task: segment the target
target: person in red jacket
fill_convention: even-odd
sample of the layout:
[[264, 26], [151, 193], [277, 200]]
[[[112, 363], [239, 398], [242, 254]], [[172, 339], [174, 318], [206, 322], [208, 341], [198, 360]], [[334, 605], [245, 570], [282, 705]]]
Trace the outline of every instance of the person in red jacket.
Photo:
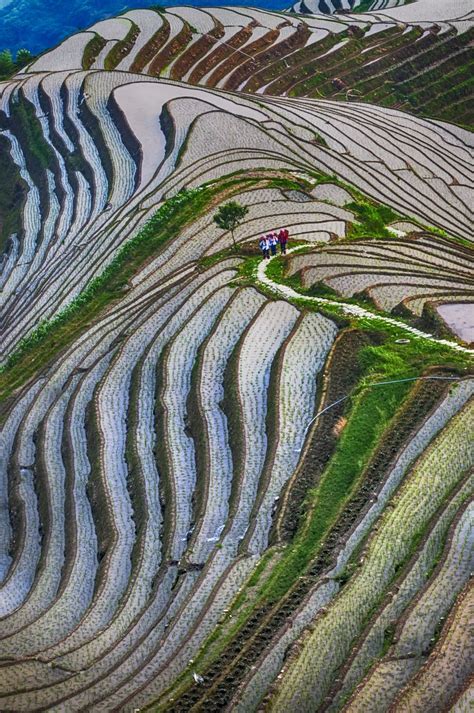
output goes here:
[[278, 235], [278, 239], [280, 246], [281, 250], [281, 254], [286, 254], [287, 245], [289, 237], [289, 231], [286, 229], [281, 229]]

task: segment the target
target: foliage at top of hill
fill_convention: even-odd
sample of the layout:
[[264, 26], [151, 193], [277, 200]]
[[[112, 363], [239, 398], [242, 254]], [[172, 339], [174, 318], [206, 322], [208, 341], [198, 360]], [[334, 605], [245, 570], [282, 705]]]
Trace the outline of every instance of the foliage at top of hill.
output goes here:
[[15, 59], [9, 49], [0, 52], [0, 80], [7, 79], [31, 62], [32, 58], [32, 54], [28, 49], [22, 48], [17, 51]]

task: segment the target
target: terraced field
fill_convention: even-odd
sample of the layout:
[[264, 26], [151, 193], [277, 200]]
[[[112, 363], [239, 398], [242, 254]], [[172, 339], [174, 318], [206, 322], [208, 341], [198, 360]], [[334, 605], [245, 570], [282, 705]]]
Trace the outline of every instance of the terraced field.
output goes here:
[[[470, 705], [473, 533], [473, 455], [468, 434], [474, 422], [470, 308], [472, 304], [472, 136], [466, 129], [471, 111], [442, 88], [421, 105], [397, 98], [402, 83], [434, 78], [465, 62], [473, 27], [460, 2], [436, 17], [425, 17], [422, 0], [416, 18], [402, 20], [418, 4], [372, 3], [371, 13], [324, 17], [236, 8], [135, 10], [74, 35], [0, 87], [0, 245], [1, 249], [0, 484], [0, 711], [289, 711], [464, 711]], [[260, 260], [258, 236], [286, 226], [290, 233], [289, 255]], [[231, 199], [248, 208], [232, 238], [213, 221], [216, 210]], [[354, 87], [369, 77], [377, 82], [353, 102], [345, 90], [329, 91], [335, 76]], [[448, 88], [464, 92], [461, 74]], [[375, 102], [379, 80], [387, 92]]]
[[[330, 292], [347, 297], [356, 297], [371, 302], [378, 310], [422, 318], [436, 326], [448, 327], [467, 342], [474, 341], [474, 333], [465, 327], [462, 316], [466, 316], [474, 303], [474, 283], [472, 277], [472, 252], [462, 245], [455, 246], [446, 239], [423, 233], [419, 229], [407, 238], [374, 241], [368, 240], [342, 241], [305, 254], [292, 257], [288, 270], [289, 274], [299, 273], [302, 284], [306, 288], [319, 286], [323, 293]], [[450, 302], [458, 305], [458, 313], [443, 311]], [[448, 321], [443, 320], [442, 313]]]
[[303, 13], [332, 11], [330, 4], [325, 9], [301, 2], [294, 5], [294, 14], [274, 13], [244, 8], [233, 9], [219, 8], [208, 9], [176, 8], [165, 11], [133, 10], [113, 20], [104, 21], [68, 39], [57, 48], [34, 62], [29, 69], [35, 72], [53, 69], [100, 69], [138, 72], [213, 88], [268, 95], [369, 102], [443, 120], [468, 127], [473, 125], [472, 83], [473, 63], [472, 52], [473, 28], [468, 16], [472, 8], [468, 0], [461, 0], [446, 11], [441, 1], [419, 0], [412, 6], [393, 8], [401, 3], [397, 0], [387, 0], [363, 4], [338, 0], [340, 7], [368, 11], [362, 15], [309, 15]]
[[404, 5], [406, 0], [303, 0], [297, 3], [293, 7], [294, 12], [300, 13], [321, 14], [334, 14], [339, 12], [358, 11], [360, 12], [382, 10]]

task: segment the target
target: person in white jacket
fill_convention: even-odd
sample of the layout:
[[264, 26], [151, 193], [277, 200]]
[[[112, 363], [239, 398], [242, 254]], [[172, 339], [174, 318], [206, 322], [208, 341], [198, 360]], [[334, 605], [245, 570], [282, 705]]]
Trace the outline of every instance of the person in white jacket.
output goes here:
[[263, 258], [265, 259], [269, 259], [270, 257], [270, 242], [266, 236], [261, 236], [260, 240], [259, 241], [259, 247], [262, 252]]

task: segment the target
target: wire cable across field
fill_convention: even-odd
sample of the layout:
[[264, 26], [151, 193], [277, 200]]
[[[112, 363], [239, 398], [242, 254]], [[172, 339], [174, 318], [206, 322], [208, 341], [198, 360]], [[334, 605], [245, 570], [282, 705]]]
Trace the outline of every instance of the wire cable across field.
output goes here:
[[[434, 376], [424, 376], [410, 377], [386, 381], [376, 382], [364, 385], [363, 389], [378, 386], [407, 382], [423, 380], [459, 381], [462, 377]], [[303, 446], [296, 452], [300, 453], [303, 449], [305, 440], [310, 428], [315, 421], [323, 414], [339, 404], [350, 398], [354, 394], [350, 393], [340, 398], [328, 405], [316, 414], [307, 425], [304, 431], [303, 438]]]

